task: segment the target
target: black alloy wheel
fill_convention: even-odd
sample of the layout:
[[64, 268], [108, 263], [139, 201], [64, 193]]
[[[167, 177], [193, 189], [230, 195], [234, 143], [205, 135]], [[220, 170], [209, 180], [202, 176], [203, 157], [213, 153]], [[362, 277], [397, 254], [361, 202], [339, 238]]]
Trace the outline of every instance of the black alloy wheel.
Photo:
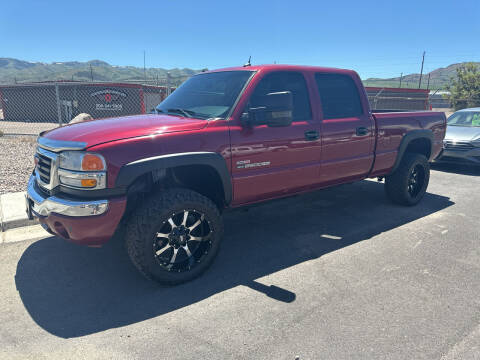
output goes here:
[[155, 258], [160, 266], [169, 271], [181, 272], [191, 270], [203, 260], [212, 246], [211, 237], [211, 229], [208, 220], [206, 220], [205, 215], [195, 210], [191, 209], [175, 213], [162, 223], [153, 240], [153, 249], [155, 254]]

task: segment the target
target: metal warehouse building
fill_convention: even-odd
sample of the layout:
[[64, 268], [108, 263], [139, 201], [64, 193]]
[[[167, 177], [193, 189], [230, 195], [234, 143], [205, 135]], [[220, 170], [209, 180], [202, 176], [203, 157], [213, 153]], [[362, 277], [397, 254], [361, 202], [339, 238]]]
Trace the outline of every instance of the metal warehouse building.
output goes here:
[[49, 82], [25, 84], [7, 85], [0, 86], [0, 101], [5, 121], [38, 122], [48, 122], [64, 124], [68, 123], [72, 118], [81, 113], [87, 113], [96, 118], [101, 118], [145, 113], [156, 107], [166, 96], [166, 87], [124, 83], [91, 83], [65, 81], [61, 82]]

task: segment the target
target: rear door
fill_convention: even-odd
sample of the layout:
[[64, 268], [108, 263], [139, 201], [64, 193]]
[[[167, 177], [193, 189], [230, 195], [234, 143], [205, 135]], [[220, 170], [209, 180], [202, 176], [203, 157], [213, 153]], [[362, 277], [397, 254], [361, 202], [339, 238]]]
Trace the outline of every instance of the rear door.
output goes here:
[[298, 191], [318, 181], [321, 148], [320, 129], [319, 123], [313, 115], [308, 85], [304, 73], [293, 71], [274, 71], [260, 76], [252, 82], [253, 90], [241, 112], [247, 112], [250, 107], [263, 106], [259, 101], [267, 94], [271, 92], [291, 91], [293, 98], [293, 121], [290, 126], [280, 127], [269, 127], [265, 125], [259, 125], [251, 127], [243, 127], [238, 116], [230, 127], [231, 140], [232, 170], [234, 189], [234, 198], [233, 205], [242, 204], [279, 196]]
[[320, 175], [321, 182], [325, 185], [360, 179], [366, 176], [369, 172], [374, 160], [374, 121], [368, 110], [368, 106], [363, 102], [359, 90], [359, 78], [354, 80], [349, 74], [335, 73], [315, 73], [316, 86], [320, 97], [322, 117], [321, 125], [322, 143], [322, 151]]

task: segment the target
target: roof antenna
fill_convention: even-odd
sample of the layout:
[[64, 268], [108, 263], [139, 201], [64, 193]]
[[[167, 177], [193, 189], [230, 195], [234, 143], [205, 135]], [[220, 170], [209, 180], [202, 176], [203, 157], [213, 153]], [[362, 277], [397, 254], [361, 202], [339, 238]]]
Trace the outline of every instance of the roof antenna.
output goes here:
[[243, 67], [246, 67], [251, 66], [251, 56], [249, 56], [248, 62], [243, 65]]

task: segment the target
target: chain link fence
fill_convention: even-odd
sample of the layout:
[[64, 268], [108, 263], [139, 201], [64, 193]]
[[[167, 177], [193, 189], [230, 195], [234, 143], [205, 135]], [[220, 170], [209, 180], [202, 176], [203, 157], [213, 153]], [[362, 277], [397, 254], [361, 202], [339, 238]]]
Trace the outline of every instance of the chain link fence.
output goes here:
[[0, 129], [4, 134], [19, 135], [37, 135], [42, 131], [69, 124], [78, 114], [88, 114], [95, 119], [148, 113], [153, 109], [170, 93], [174, 91], [175, 87], [138, 83], [75, 82], [71, 81], [31, 83], [8, 85], [0, 85]]
[[404, 91], [408, 89], [396, 89], [374, 88], [366, 88], [368, 99], [372, 110], [403, 110], [407, 111], [420, 110], [429, 110], [430, 108], [428, 93], [422, 90], [419, 92], [411, 91]]

